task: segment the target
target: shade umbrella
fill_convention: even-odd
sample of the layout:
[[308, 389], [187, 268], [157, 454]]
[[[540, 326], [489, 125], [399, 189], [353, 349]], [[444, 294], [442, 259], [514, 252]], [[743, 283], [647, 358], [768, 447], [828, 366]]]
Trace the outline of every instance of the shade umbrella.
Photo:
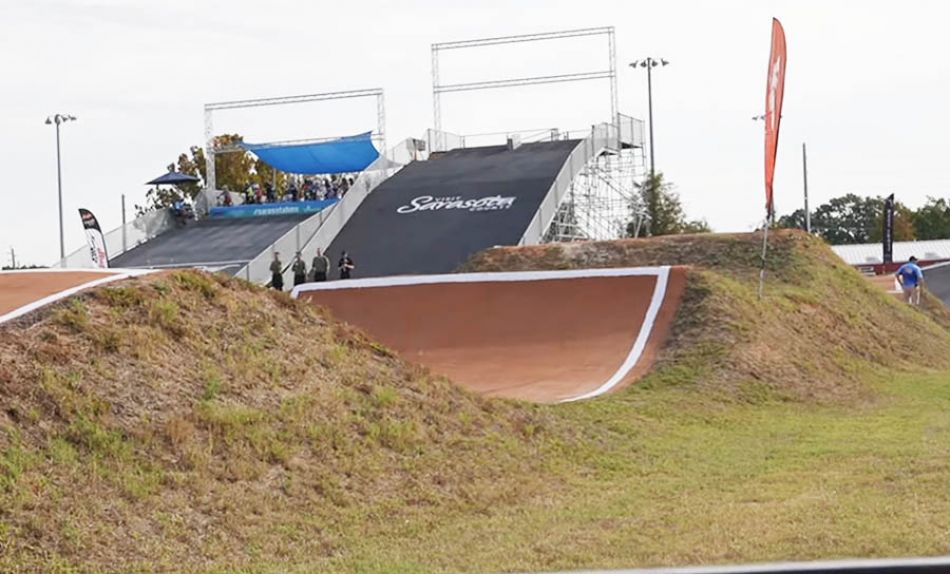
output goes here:
[[186, 183], [192, 183], [199, 182], [200, 178], [191, 175], [178, 172], [168, 172], [146, 183], [146, 185], [174, 185]]

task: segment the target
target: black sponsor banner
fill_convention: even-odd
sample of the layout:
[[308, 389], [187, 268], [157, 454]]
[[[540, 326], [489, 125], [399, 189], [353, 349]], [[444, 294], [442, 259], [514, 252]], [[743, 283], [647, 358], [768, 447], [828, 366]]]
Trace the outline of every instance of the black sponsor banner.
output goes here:
[[437, 159], [410, 163], [369, 195], [329, 247], [328, 254], [336, 259], [344, 249], [356, 262], [355, 277], [442, 273], [452, 272], [478, 251], [500, 245], [517, 245], [570, 153], [577, 145], [576, 140], [526, 144], [511, 152], [503, 146], [454, 150]]
[[94, 266], [101, 268], [109, 268], [108, 257], [103, 234], [96, 218], [92, 212], [80, 207], [79, 212], [85, 232], [91, 258]]
[[894, 194], [891, 194], [885, 201], [884, 206], [883, 229], [882, 237], [883, 247], [883, 263], [888, 264], [893, 262], [893, 235], [894, 213]]

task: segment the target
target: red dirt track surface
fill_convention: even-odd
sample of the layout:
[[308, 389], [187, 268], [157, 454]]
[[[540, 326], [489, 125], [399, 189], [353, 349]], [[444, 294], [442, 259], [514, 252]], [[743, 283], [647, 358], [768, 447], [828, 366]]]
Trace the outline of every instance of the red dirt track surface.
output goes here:
[[[556, 402], [583, 398], [622, 388], [643, 375], [649, 369], [669, 330], [685, 286], [685, 268], [656, 268], [661, 270], [605, 270], [610, 276], [591, 271], [512, 273], [394, 278], [397, 285], [382, 285], [386, 279], [308, 285], [298, 297], [328, 307], [337, 318], [359, 327], [406, 358], [426, 366], [461, 385], [482, 394], [542, 402]], [[453, 282], [440, 282], [438, 277], [448, 277]], [[646, 321], [648, 331], [640, 334]]]
[[91, 283], [120, 277], [126, 275], [124, 271], [45, 270], [0, 272], [0, 323], [23, 308], [36, 304], [46, 298], [55, 296]]

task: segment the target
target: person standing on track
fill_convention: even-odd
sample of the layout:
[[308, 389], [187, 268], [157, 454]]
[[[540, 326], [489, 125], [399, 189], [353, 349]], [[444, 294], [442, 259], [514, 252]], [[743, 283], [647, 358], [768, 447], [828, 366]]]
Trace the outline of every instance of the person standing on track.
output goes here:
[[896, 273], [897, 280], [901, 284], [907, 303], [914, 305], [920, 305], [921, 290], [924, 280], [924, 275], [922, 270], [917, 264], [917, 257], [911, 256], [908, 262], [900, 267]]
[[283, 265], [279, 257], [279, 252], [274, 251], [274, 258], [270, 266], [270, 270], [272, 274], [271, 286], [278, 291], [283, 291]]
[[340, 275], [340, 279], [350, 279], [352, 270], [356, 268], [354, 261], [350, 258], [345, 250], [343, 250], [338, 265]]
[[311, 271], [313, 274], [313, 282], [323, 282], [327, 280], [329, 269], [330, 261], [322, 252], [320, 248], [317, 248], [315, 256], [312, 261]]
[[301, 252], [297, 251], [292, 268], [294, 275], [294, 285], [295, 287], [306, 282], [307, 271], [305, 262], [303, 261]]

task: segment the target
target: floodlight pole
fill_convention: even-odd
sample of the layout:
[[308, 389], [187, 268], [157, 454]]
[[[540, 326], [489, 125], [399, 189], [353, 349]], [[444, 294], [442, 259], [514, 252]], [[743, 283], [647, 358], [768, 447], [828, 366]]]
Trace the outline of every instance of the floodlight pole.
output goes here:
[[61, 266], [65, 266], [64, 226], [63, 205], [62, 187], [61, 166], [60, 122], [57, 114], [55, 123], [56, 137], [57, 174], [58, 196], [59, 224], [60, 250], [60, 256]]
[[650, 58], [651, 64], [647, 66], [648, 86], [648, 105], [649, 127], [650, 155], [650, 163], [651, 179], [655, 178], [655, 161], [654, 130], [653, 108], [652, 104], [652, 60]]
[[60, 251], [60, 265], [65, 267], [65, 251], [64, 228], [63, 203], [62, 188], [61, 165], [61, 142], [60, 125], [68, 121], [76, 121], [75, 117], [71, 115], [58, 113], [51, 116], [47, 117], [45, 123], [48, 125], [55, 124], [56, 136], [57, 179], [58, 193], [59, 221]]
[[629, 64], [631, 68], [641, 67], [646, 68], [648, 83], [648, 105], [649, 127], [650, 165], [650, 173], [651, 179], [655, 177], [654, 127], [652, 97], [652, 68], [660, 65], [665, 66], [670, 63], [663, 58], [655, 59], [651, 56], [643, 60], [637, 60]]

